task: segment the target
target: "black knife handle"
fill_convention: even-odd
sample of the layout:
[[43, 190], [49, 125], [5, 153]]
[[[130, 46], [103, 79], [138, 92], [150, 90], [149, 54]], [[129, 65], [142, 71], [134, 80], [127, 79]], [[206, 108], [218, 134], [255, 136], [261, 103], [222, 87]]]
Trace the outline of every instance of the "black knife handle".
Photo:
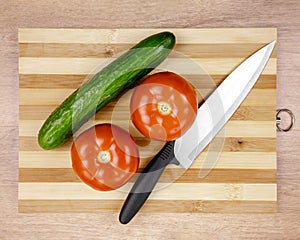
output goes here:
[[174, 147], [175, 141], [170, 141], [172, 142], [167, 142], [157, 155], [153, 158], [145, 168], [136, 181], [130, 192], [127, 197], [124, 203], [119, 216], [119, 221], [123, 224], [127, 224], [136, 214], [143, 205], [151, 193], [167, 165], [172, 163], [177, 165], [180, 163], [176, 159], [174, 153]]

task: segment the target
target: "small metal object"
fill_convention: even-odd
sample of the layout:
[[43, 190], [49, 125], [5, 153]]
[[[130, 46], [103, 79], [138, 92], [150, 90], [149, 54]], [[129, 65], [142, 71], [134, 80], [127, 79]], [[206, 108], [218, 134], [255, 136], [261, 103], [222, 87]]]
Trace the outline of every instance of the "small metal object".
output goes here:
[[[288, 109], [279, 109], [277, 110], [276, 119], [276, 126], [279, 131], [287, 132], [293, 127], [295, 120], [295, 119], [294, 115], [292, 111]], [[280, 127], [281, 119], [279, 116], [281, 112], [287, 112], [290, 117], [290, 123], [288, 127], [284, 128], [282, 128]]]

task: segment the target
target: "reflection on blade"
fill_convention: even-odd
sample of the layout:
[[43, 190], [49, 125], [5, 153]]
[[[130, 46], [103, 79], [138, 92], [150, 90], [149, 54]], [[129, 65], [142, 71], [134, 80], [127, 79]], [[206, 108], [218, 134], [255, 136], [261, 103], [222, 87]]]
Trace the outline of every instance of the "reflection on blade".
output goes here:
[[266, 65], [275, 45], [275, 40], [255, 53], [247, 59], [228, 76], [222, 83], [209, 97], [198, 110], [197, 116], [191, 128], [180, 138], [175, 141], [175, 155], [177, 159], [183, 167], [188, 168], [194, 160], [202, 151], [223, 127], [246, 97], [256, 82]]

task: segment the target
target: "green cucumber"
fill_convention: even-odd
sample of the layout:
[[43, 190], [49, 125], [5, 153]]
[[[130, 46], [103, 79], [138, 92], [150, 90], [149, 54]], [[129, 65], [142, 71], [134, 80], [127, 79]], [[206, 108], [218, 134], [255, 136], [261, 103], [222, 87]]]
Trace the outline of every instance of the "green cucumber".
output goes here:
[[101, 70], [74, 92], [57, 108], [51, 114], [40, 129], [38, 136], [38, 142], [41, 147], [46, 150], [58, 147], [65, 143], [84, 123], [98, 111], [139, 80], [150, 72], [162, 62], [168, 55], [175, 44], [175, 36], [169, 32], [163, 32], [150, 36], [143, 40]]

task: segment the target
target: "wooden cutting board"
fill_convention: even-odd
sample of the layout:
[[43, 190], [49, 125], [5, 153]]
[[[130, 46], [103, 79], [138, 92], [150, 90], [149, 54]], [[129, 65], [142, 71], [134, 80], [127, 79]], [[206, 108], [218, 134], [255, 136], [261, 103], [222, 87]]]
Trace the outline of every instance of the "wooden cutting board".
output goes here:
[[[90, 72], [107, 58], [126, 50], [145, 37], [166, 29], [19, 29], [19, 212], [31, 213], [38, 212], [86, 212], [119, 211], [132, 184], [133, 180], [120, 190], [105, 192], [96, 191], [82, 183], [73, 173], [69, 151], [71, 141], [58, 149], [47, 151], [41, 149], [37, 143], [37, 134], [40, 127], [51, 112], [75, 89], [80, 86]], [[276, 212], [277, 196], [276, 169], [276, 130], [275, 125], [276, 103], [276, 48], [263, 73], [253, 89], [226, 126], [224, 132], [210, 145], [218, 147], [207, 147], [190, 168], [184, 172], [181, 168], [173, 166], [169, 167], [155, 191], [142, 209], [143, 212], [197, 212], [244, 213], [265, 213]], [[261, 29], [167, 29], [176, 35], [177, 43], [175, 49], [177, 54], [171, 54], [167, 61], [172, 65], [174, 71], [185, 76], [199, 91], [202, 97], [212, 91], [233, 69], [254, 52], [277, 37], [276, 29], [271, 28]], [[128, 106], [130, 92], [120, 101], [114, 101], [102, 110], [86, 125], [103, 122], [112, 122], [128, 129], [136, 138], [140, 148], [141, 160], [140, 169], [144, 168], [147, 163], [162, 147], [162, 143], [147, 140], [141, 136], [129, 121]], [[185, 64], [187, 58], [199, 64], [210, 76], [204, 81], [199, 81], [205, 75]], [[115, 107], [119, 107], [115, 115]], [[221, 144], [216, 143], [221, 139]]]

